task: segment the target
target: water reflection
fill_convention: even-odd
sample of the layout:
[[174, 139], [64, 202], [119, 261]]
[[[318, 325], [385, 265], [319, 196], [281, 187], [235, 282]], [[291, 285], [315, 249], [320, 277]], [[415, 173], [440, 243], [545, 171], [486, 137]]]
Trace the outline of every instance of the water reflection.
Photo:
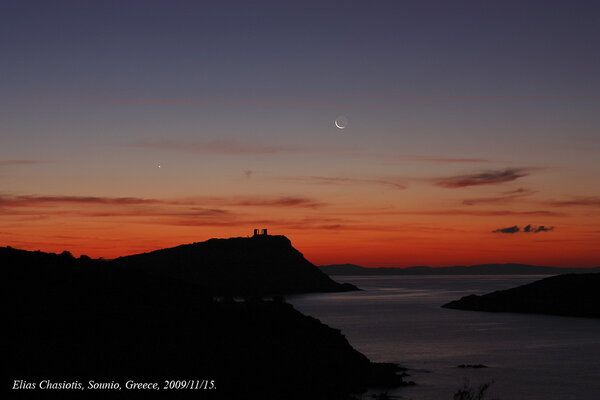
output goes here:
[[[393, 361], [413, 369], [412, 378], [420, 385], [393, 392], [398, 395], [416, 400], [431, 400], [450, 399], [464, 376], [475, 382], [495, 380], [490, 396], [504, 400], [536, 399], [552, 400], [600, 398], [600, 363], [597, 359], [600, 352], [600, 320], [539, 315], [476, 312], [439, 308], [442, 304], [468, 294], [480, 294], [509, 288], [541, 279], [541, 276], [398, 276], [370, 277], [336, 277], [338, 281], [353, 283], [364, 290], [360, 292], [295, 296], [287, 299], [301, 311], [341, 330], [353, 346], [375, 361]], [[459, 364], [485, 364], [490, 368], [472, 369], [457, 368]]]

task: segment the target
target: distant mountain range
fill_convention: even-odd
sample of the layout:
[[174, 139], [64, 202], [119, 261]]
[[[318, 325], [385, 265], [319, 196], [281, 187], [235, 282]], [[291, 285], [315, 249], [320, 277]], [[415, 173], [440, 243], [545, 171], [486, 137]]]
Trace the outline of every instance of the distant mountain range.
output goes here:
[[507, 290], [497, 291], [483, 295], [470, 295], [441, 306], [445, 308], [479, 311], [529, 313], [548, 314], [566, 316], [600, 318], [600, 289], [600, 273], [591, 274], [567, 274], [545, 278], [531, 283]]
[[528, 264], [506, 263], [508, 264], [484, 264], [468, 266], [456, 266], [440, 267], [418, 266], [402, 268], [397, 267], [383, 268], [369, 268], [351, 264], [337, 264], [320, 266], [319, 269], [328, 275], [537, 275], [554, 275], [570, 273], [585, 273], [600, 272], [600, 267], [584, 268], [574, 268], [528, 265]]

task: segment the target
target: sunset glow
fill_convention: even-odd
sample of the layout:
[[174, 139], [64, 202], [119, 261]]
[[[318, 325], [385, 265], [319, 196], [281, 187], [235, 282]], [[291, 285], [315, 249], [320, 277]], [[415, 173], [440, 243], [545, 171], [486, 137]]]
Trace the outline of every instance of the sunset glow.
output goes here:
[[[592, 35], [593, 17], [568, 19], [571, 14], [524, 4], [517, 14], [509, 6], [475, 3], [467, 15], [443, 1], [433, 9], [417, 2], [381, 2], [366, 9], [354, 1], [341, 8], [323, 4], [316, 14], [298, 5], [274, 6], [259, 18], [249, 2], [240, 3], [223, 27], [225, 9], [194, 2], [174, 1], [168, 16], [151, 2], [118, 6], [109, 1], [71, 7], [66, 20], [62, 4], [40, 3], [34, 14], [18, 2], [4, 7], [3, 31], [13, 42], [3, 46], [3, 88], [0, 95], [0, 245], [109, 258], [218, 237], [248, 236], [255, 227], [286, 236], [314, 264], [352, 263], [366, 266], [457, 265], [513, 262], [574, 267], [600, 265], [600, 147], [598, 35]], [[347, 120], [343, 131], [333, 124], [342, 114]], [[537, 232], [522, 230], [526, 226], [545, 227]], [[517, 225], [519, 232], [505, 231]]]

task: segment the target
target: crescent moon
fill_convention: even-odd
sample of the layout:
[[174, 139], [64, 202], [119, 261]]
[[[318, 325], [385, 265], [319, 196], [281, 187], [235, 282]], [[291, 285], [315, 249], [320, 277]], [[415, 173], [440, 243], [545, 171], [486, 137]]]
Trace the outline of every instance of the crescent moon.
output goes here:
[[339, 125], [337, 120], [335, 120], [334, 123], [335, 126], [340, 129], [345, 129], [345, 126], [341, 126]]

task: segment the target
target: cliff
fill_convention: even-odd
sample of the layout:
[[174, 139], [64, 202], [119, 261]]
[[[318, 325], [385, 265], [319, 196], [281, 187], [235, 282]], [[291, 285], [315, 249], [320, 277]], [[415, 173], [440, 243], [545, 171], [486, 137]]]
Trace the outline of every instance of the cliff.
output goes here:
[[582, 317], [591, 317], [596, 318], [600, 317], [600, 310], [597, 306], [600, 302], [600, 273], [592, 274], [574, 274], [560, 275], [547, 278], [514, 288], [482, 295], [470, 295], [441, 306], [447, 308], [480, 311], [534, 313]]
[[[7, 301], [3, 305], [5, 320], [5, 363], [11, 368], [3, 387], [10, 388], [15, 378], [37, 383], [44, 378], [59, 382], [78, 380], [85, 383], [90, 379], [100, 382], [120, 382], [122, 387], [127, 379], [156, 382], [162, 386], [167, 379], [215, 380], [216, 390], [139, 392], [140, 398], [233, 398], [260, 397], [265, 399], [288, 398], [344, 399], [370, 386], [394, 386], [403, 384], [403, 378], [394, 364], [372, 364], [366, 357], [352, 348], [341, 332], [299, 312], [281, 298], [265, 301], [254, 298], [239, 303], [228, 297], [218, 302], [192, 279], [147, 273], [135, 268], [124, 268], [120, 263], [83, 258], [75, 259], [69, 253], [55, 254], [0, 248], [0, 262]], [[87, 390], [81, 398], [131, 398], [132, 392], [95, 392]], [[59, 391], [46, 394], [64, 397], [70, 393]], [[32, 393], [22, 392], [23, 398], [31, 398]], [[12, 391], [11, 396], [20, 394]]]
[[183, 279], [201, 286], [205, 292], [217, 295], [252, 295], [321, 292], [335, 292], [357, 290], [355, 286], [348, 284], [340, 284], [335, 282], [311, 263], [297, 250], [292, 245], [289, 239], [284, 236], [269, 236], [241, 238], [213, 239], [203, 242], [184, 245], [116, 259], [114, 263], [124, 268], [131, 268], [162, 276], [178, 279]]

